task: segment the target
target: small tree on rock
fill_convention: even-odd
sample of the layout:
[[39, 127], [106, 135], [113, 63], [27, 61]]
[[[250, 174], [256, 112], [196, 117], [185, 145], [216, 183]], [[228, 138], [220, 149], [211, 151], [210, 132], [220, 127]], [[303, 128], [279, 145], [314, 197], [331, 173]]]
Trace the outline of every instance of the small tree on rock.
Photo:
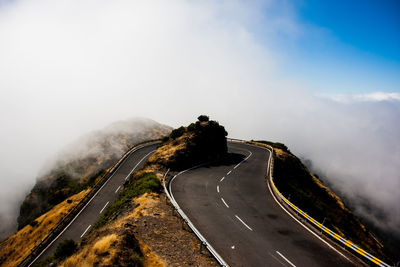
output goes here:
[[209, 121], [209, 117], [205, 115], [200, 115], [198, 118], [199, 121], [202, 122], [208, 122]]

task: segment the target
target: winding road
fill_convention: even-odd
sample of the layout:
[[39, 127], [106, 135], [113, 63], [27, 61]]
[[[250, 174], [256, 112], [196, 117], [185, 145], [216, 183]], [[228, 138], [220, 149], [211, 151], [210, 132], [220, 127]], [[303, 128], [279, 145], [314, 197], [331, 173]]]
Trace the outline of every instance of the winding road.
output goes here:
[[308, 230], [294, 219], [277, 203], [269, 189], [266, 180], [267, 169], [270, 152], [262, 148], [242, 143], [228, 142], [229, 151], [233, 156], [231, 160], [217, 164], [209, 165], [190, 170], [177, 176], [171, 181], [170, 188], [175, 199], [195, 226], [230, 266], [351, 266], [360, 265], [347, 253], [336, 249]]
[[133, 172], [141, 168], [147, 159], [154, 152], [159, 143], [142, 146], [132, 151], [125, 159], [108, 180], [99, 190], [75, 218], [54, 241], [39, 256], [33, 263], [39, 260], [39, 261], [54, 253], [55, 249], [59, 243], [66, 239], [72, 239], [77, 242], [80, 241], [93, 225], [100, 217], [109, 204], [113, 203], [124, 183]]

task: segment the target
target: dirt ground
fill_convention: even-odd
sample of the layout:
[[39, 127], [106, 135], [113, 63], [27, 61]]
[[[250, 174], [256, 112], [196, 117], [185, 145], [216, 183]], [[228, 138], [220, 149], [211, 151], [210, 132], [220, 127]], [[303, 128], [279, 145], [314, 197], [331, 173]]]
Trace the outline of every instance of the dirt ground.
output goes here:
[[[158, 194], [146, 194], [134, 200], [135, 207], [134, 212], [129, 215], [130, 220], [134, 228], [133, 231], [141, 244], [145, 244], [156, 257], [166, 266], [219, 266], [214, 259], [204, 247], [200, 252], [200, 243], [196, 236], [193, 234], [188, 226], [182, 227], [181, 218], [176, 212], [172, 212], [172, 206], [166, 202], [166, 197], [164, 193]], [[151, 261], [147, 264], [150, 259], [145, 255], [145, 265], [151, 266]]]

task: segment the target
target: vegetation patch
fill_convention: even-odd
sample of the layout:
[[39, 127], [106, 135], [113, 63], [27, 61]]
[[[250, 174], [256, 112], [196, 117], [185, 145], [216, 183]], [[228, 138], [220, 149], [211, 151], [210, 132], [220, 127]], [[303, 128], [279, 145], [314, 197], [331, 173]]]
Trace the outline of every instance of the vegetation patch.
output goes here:
[[[274, 146], [274, 153], [275, 151], [273, 174], [275, 184], [281, 193], [293, 203], [312, 217], [334, 231], [355, 243], [372, 254], [384, 260], [389, 260], [388, 252], [385, 248], [377, 239], [347, 207], [341, 199], [328, 188], [323, 183], [317, 176], [312, 174], [302, 163], [299, 159], [285, 149], [281, 149]], [[270, 145], [275, 143], [269, 142], [262, 143]]]
[[119, 194], [115, 202], [109, 206], [105, 212], [94, 225], [93, 229], [97, 229], [105, 225], [109, 222], [113, 220], [133, 198], [137, 197], [147, 192], [160, 192], [161, 188], [161, 184], [155, 173], [151, 172], [145, 172], [128, 184], [124, 188]]
[[285, 144], [278, 142], [264, 141], [266, 140], [259, 140], [261, 141], [256, 141], [254, 142], [265, 144], [271, 146], [271, 147], [279, 149], [289, 153], [291, 153], [287, 146]]
[[0, 244], [0, 266], [17, 266], [20, 261], [29, 254], [29, 253], [41, 240], [45, 238], [48, 234], [69, 211], [78, 204], [81, 199], [85, 196], [88, 190], [84, 190], [77, 194], [70, 197], [57, 205], [49, 211], [36, 219], [13, 235], [4, 240]]
[[191, 123], [189, 126], [185, 127], [182, 126], [172, 131], [171, 134], [163, 139], [164, 142], [162, 147], [154, 153], [152, 157], [149, 159], [148, 164], [157, 164], [164, 168], [169, 168], [173, 170], [181, 170], [203, 162], [218, 160], [224, 158], [227, 154], [227, 140], [226, 138], [228, 134], [223, 126], [222, 126], [216, 121], [210, 120], [208, 116], [202, 114], [195, 123]]
[[34, 267], [44, 267], [48, 266], [53, 263], [57, 263], [61, 261], [74, 254], [78, 249], [78, 245], [74, 240], [70, 239], [65, 239], [58, 245], [53, 255], [54, 256], [49, 256], [47, 257], [43, 260], [34, 264]]
[[146, 119], [135, 119], [133, 120], [123, 121], [117, 122], [102, 130], [91, 133], [81, 138], [67, 148], [57, 158], [53, 163], [53, 167], [43, 175], [37, 178], [37, 182], [20, 207], [20, 211], [18, 219], [18, 229], [21, 229], [62, 201], [84, 189], [91, 187], [104, 175], [105, 171], [117, 161], [123, 153], [136, 144], [147, 140], [158, 139], [170, 133], [171, 128]]
[[52, 209], [53, 207], [69, 197], [78, 193], [92, 186], [106, 173], [106, 169], [101, 169], [92, 175], [86, 180], [84, 182], [80, 182], [77, 178], [72, 176], [67, 172], [63, 170], [52, 171], [52, 180], [44, 180], [38, 181], [29, 197], [25, 199], [20, 208], [20, 215], [18, 218], [18, 231], [29, 224], [30, 225], [34, 224], [34, 220], [37, 218], [38, 214], [42, 214]]

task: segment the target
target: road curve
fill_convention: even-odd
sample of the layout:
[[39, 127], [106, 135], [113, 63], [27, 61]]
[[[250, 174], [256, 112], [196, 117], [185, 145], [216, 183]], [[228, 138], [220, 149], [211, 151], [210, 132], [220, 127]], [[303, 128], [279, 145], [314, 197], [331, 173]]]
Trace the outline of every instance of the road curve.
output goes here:
[[134, 170], [138, 170], [145, 162], [148, 157], [154, 152], [158, 145], [159, 144], [150, 144], [133, 151], [121, 164], [110, 178], [90, 201], [81, 211], [64, 231], [35, 261], [39, 261], [54, 253], [55, 249], [59, 243], [68, 238], [75, 240], [76, 242], [80, 241], [102, 214], [109, 204], [113, 203], [127, 178]]
[[266, 181], [267, 167], [270, 154], [268, 150], [247, 144], [228, 142], [229, 152], [237, 155], [230, 160], [222, 163], [202, 167], [188, 171], [176, 177], [171, 183], [171, 192], [182, 209], [196, 227], [230, 266], [354, 266], [355, 264], [337, 253], [295, 221], [277, 204], [269, 190]]

